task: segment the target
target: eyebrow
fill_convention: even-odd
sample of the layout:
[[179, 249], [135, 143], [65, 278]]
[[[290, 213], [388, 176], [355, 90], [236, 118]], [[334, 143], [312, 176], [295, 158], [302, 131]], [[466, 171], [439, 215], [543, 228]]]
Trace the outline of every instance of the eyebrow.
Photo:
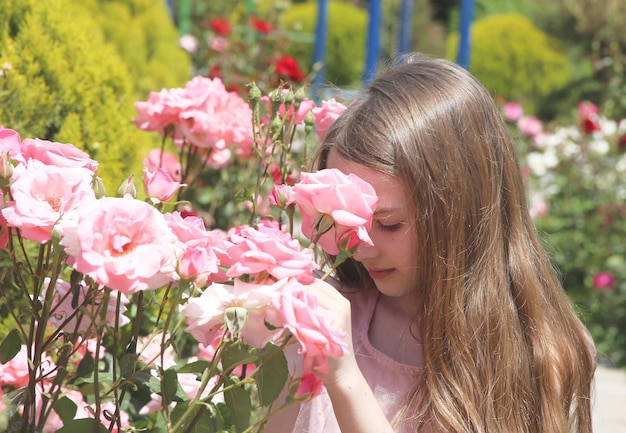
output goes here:
[[389, 208], [378, 208], [374, 211], [374, 215], [378, 215], [377, 216], [386, 214], [390, 214], [396, 212], [402, 211], [404, 209], [401, 207], [393, 207]]

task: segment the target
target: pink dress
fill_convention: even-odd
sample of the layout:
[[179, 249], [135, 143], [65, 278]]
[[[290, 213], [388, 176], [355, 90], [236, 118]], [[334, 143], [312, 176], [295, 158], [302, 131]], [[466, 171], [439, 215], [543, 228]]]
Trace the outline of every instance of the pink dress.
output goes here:
[[[420, 368], [406, 365], [398, 362], [374, 348], [369, 341], [368, 332], [379, 294], [378, 290], [362, 290], [344, 294], [351, 301], [353, 345], [357, 362], [365, 378], [389, 421], [392, 422], [397, 411], [402, 408], [413, 385], [421, 372]], [[341, 433], [334, 415], [330, 399], [324, 389], [320, 395], [301, 406], [293, 433]], [[401, 433], [416, 432], [416, 426], [405, 422], [397, 431]]]

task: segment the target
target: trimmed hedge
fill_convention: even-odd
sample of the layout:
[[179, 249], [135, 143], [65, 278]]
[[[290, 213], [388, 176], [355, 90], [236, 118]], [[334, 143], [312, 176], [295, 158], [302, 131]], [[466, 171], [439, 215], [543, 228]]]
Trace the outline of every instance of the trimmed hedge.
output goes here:
[[[557, 41], [537, 28], [526, 17], [512, 13], [488, 16], [475, 22], [471, 30], [471, 47], [470, 69], [493, 94], [503, 97], [507, 100], [524, 101], [548, 94], [565, 86], [570, 81], [571, 69], [567, 55]], [[449, 59], [454, 60], [458, 50], [459, 33], [452, 33], [448, 39], [447, 50]]]
[[[326, 51], [326, 61], [325, 80], [337, 86], [359, 87], [363, 77], [368, 16], [365, 10], [347, 2], [331, 0], [328, 4], [328, 13]], [[284, 13], [283, 18], [284, 29], [288, 31], [309, 34], [313, 37], [315, 32], [317, 17], [317, 1], [308, 1], [300, 4], [295, 4]], [[294, 43], [290, 52], [308, 70], [312, 66], [314, 43]]]
[[[99, 174], [103, 179], [108, 191], [115, 190], [128, 175], [140, 167], [141, 158], [155, 143], [155, 137], [138, 130], [131, 121], [136, 115], [134, 101], [147, 98], [147, 89], [160, 90], [159, 83], [184, 85], [184, 72], [167, 79], [158, 71], [167, 69], [188, 71], [189, 62], [180, 57], [176, 66], [166, 57], [157, 57], [154, 50], [146, 49], [154, 61], [151, 66], [156, 74], [148, 74], [146, 70], [139, 70], [128, 64], [119, 51], [125, 40], [132, 39], [132, 20], [114, 19], [104, 20], [99, 12], [109, 13], [115, 9], [142, 10], [132, 4], [147, 4], [148, 0], [116, 2], [112, 1], [52, 0], [5, 0], [0, 15], [0, 21], [6, 24], [0, 31], [0, 125], [18, 131], [23, 138], [32, 137], [73, 144], [83, 149], [100, 162]], [[169, 21], [152, 23], [156, 29], [170, 27], [170, 36], [174, 25]], [[115, 33], [115, 25], [120, 39], [115, 44], [106, 39]], [[108, 32], [103, 29], [100, 20], [107, 21], [109, 28]], [[130, 50], [125, 55], [129, 60], [137, 50]], [[177, 39], [169, 41], [176, 49]], [[138, 55], [137, 63], [141, 63], [142, 55]], [[159, 3], [159, 8], [165, 9], [165, 4]], [[150, 14], [141, 15], [147, 20]]]

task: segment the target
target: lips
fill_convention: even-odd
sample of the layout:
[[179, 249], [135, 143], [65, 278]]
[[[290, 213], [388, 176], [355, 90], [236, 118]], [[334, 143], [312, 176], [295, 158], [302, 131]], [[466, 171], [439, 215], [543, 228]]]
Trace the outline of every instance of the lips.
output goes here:
[[375, 280], [382, 279], [388, 276], [392, 273], [393, 273], [394, 269], [393, 269], [371, 270], [371, 268], [368, 272], [371, 278]]

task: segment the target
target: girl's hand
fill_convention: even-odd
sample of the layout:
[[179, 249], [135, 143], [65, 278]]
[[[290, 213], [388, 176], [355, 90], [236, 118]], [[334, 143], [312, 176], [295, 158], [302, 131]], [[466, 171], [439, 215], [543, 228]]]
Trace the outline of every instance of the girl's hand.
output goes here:
[[335, 327], [342, 330], [346, 333], [345, 341], [348, 353], [342, 357], [329, 357], [328, 361], [329, 365], [329, 371], [327, 375], [320, 375], [327, 389], [331, 387], [348, 374], [358, 371], [352, 343], [351, 315], [350, 302], [334, 287], [326, 281], [317, 280], [312, 284], [307, 286], [307, 290], [316, 295], [320, 311], [330, 319]]

